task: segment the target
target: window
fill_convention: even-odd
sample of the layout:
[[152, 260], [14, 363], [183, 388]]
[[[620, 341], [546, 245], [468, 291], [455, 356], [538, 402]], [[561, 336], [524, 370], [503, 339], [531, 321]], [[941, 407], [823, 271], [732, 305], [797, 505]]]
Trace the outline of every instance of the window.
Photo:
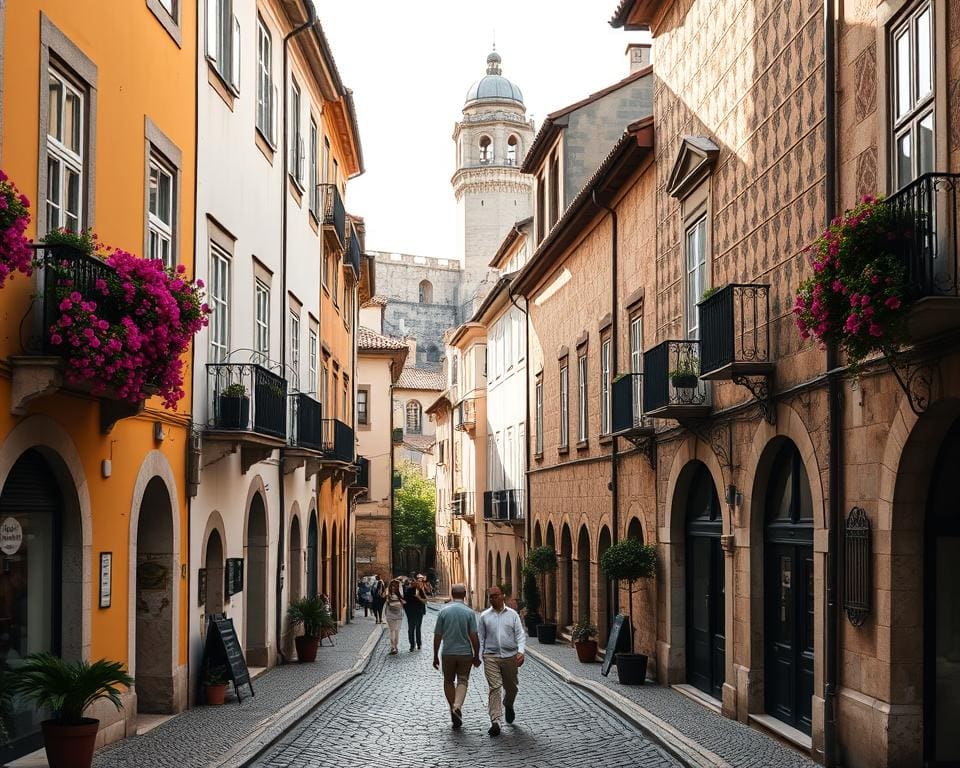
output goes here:
[[302, 190], [304, 179], [304, 145], [300, 128], [301, 94], [300, 88], [295, 81], [291, 78], [290, 113], [291, 130], [290, 141], [290, 175]]
[[[321, 388], [320, 397], [320, 401], [324, 410], [326, 409], [328, 393], [328, 370], [325, 364], [321, 369], [321, 375], [320, 384]], [[325, 417], [329, 417], [329, 413], [325, 413]]]
[[318, 354], [318, 331], [311, 322], [311, 327], [309, 333], [308, 366], [308, 392], [315, 395], [317, 391], [317, 376]]
[[549, 174], [549, 225], [551, 229], [557, 222], [559, 218], [560, 208], [560, 189], [559, 159], [556, 153], [550, 161]]
[[167, 12], [172, 18], [177, 19], [177, 0], [159, 0], [160, 4]]
[[535, 449], [536, 454], [542, 455], [543, 451], [543, 393], [542, 380], [538, 378], [535, 387], [535, 418], [536, 422]]
[[545, 234], [546, 224], [546, 210], [545, 206], [546, 194], [546, 183], [545, 179], [542, 175], [537, 178], [535, 219], [536, 223], [536, 238], [538, 245], [543, 239]]
[[581, 442], [588, 440], [588, 373], [587, 356], [585, 352], [578, 356], [578, 441]]
[[413, 435], [417, 435], [421, 434], [421, 426], [422, 410], [419, 401], [410, 400], [406, 406], [406, 418], [405, 433]]
[[270, 32], [261, 18], [258, 17], [257, 87], [256, 127], [271, 145], [275, 144], [275, 121], [274, 117], [275, 87], [272, 80], [272, 40]]
[[350, 399], [349, 392], [349, 380], [345, 373], [343, 379], [343, 396], [341, 402], [341, 420], [346, 423], [348, 420], [348, 404]]
[[299, 387], [300, 357], [300, 315], [291, 309], [289, 317], [290, 331], [290, 363], [294, 376], [294, 382], [295, 386]]
[[507, 316], [502, 324], [504, 329], [504, 336], [505, 366], [507, 370], [512, 368], [514, 361], [513, 326], [512, 317]]
[[254, 340], [254, 349], [257, 354], [258, 362], [262, 365], [268, 364], [270, 353], [270, 333], [269, 329], [270, 307], [270, 287], [264, 282], [258, 279], [255, 282], [255, 317]]
[[329, 252], [325, 250], [323, 255], [322, 276], [322, 283], [324, 287], [329, 287], [329, 282], [330, 264], [331, 256]]
[[437, 442], [438, 454], [437, 464], [441, 465], [445, 464], [445, 441], [442, 440]]
[[922, 174], [933, 171], [935, 163], [934, 118], [934, 59], [932, 4], [928, 0], [919, 4], [892, 32], [893, 71], [892, 86], [894, 90], [891, 101], [893, 108], [894, 187], [900, 189]]
[[212, 241], [210, 245], [211, 271], [208, 289], [208, 301], [211, 311], [209, 319], [210, 335], [210, 359], [214, 362], [226, 362], [229, 352], [229, 303], [230, 257], [226, 250]]
[[86, 181], [86, 170], [84, 166], [85, 127], [85, 96], [66, 76], [55, 70], [50, 70], [47, 106], [47, 134], [46, 139], [47, 161], [46, 221], [48, 231], [61, 227], [77, 231], [83, 228], [84, 214], [82, 203]]
[[419, 302], [422, 304], [429, 304], [433, 303], [433, 287], [430, 281], [424, 280], [419, 283]]
[[239, 24], [233, 14], [233, 0], [206, 0], [207, 8], [207, 27], [206, 56], [223, 81], [228, 84], [235, 93], [239, 93], [240, 73], [240, 29]]
[[315, 218], [319, 219], [320, 203], [320, 196], [318, 160], [318, 129], [315, 120], [311, 117], [310, 126], [310, 154], [309, 158], [310, 168], [310, 210], [313, 214]]
[[[631, 373], [636, 374], [641, 374], [643, 369], [642, 340], [642, 316], [638, 315], [631, 319], [630, 326], [630, 351]], [[632, 378], [632, 408], [633, 424], [639, 424], [642, 413], [642, 377], [635, 374]]]
[[699, 218], [687, 231], [685, 242], [686, 264], [686, 316], [687, 332], [686, 338], [691, 340], [699, 338], [698, 314], [697, 305], [706, 287], [705, 253], [706, 249], [706, 216]]
[[606, 435], [610, 433], [610, 356], [611, 342], [609, 338], [602, 341], [601, 353], [601, 434]]
[[492, 144], [490, 138], [486, 136], [482, 136], [479, 143], [480, 155], [480, 164], [490, 164], [493, 160], [493, 155]]
[[347, 330], [350, 330], [352, 324], [353, 300], [354, 295], [352, 286], [344, 279], [344, 294], [343, 298], [344, 302], [343, 313], [343, 317], [344, 325]]
[[[366, 425], [369, 423], [368, 410], [368, 405], [369, 391], [365, 389], [358, 389], [357, 396], [357, 420], [358, 424]], [[440, 442], [440, 450], [441, 454], [440, 463], [443, 463], [442, 456], [443, 444]]]
[[567, 449], [569, 442], [568, 430], [569, 426], [568, 373], [568, 366], [565, 361], [560, 368], [560, 449]]
[[507, 145], [506, 164], [509, 166], [517, 166], [518, 144], [518, 139], [515, 135], [511, 135], [508, 139]]
[[148, 258], [161, 260], [166, 268], [174, 268], [176, 260], [173, 246], [174, 232], [175, 191], [175, 178], [173, 173], [157, 159], [151, 159], [149, 166], [148, 195]]
[[328, 181], [330, 156], [330, 144], [329, 139], [325, 136], [323, 140], [323, 152], [321, 160], [321, 169], [322, 183], [327, 183]]
[[334, 305], [339, 307], [339, 290], [340, 268], [339, 257], [335, 254], [331, 255], [332, 263], [332, 278], [333, 282], [332, 287], [332, 296]]

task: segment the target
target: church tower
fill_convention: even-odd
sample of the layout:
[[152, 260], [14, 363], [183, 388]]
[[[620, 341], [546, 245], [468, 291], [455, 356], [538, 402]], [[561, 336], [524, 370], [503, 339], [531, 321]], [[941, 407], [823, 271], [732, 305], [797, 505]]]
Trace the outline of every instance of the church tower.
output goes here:
[[456, 124], [453, 134], [456, 150], [456, 170], [451, 180], [457, 204], [457, 235], [464, 266], [460, 290], [461, 321], [467, 320], [496, 280], [496, 273], [488, 265], [509, 229], [518, 221], [532, 215], [533, 178], [520, 172], [520, 167], [534, 137], [534, 121], [528, 120], [520, 89], [501, 74], [501, 56], [494, 50], [487, 57], [486, 75], [472, 85], [467, 93], [461, 121]]

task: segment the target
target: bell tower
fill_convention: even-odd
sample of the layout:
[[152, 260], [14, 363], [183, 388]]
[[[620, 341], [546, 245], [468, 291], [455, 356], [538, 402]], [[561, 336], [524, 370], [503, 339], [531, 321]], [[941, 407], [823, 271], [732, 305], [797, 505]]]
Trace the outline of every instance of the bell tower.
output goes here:
[[452, 137], [456, 147], [456, 170], [451, 181], [457, 204], [457, 228], [458, 246], [464, 265], [460, 292], [461, 322], [469, 318], [496, 280], [497, 274], [488, 265], [509, 229], [518, 221], [532, 215], [533, 179], [519, 171], [534, 136], [534, 122], [527, 119], [522, 93], [516, 85], [502, 75], [501, 56], [494, 50], [487, 57], [486, 75], [471, 85], [467, 93], [461, 119], [455, 126]]

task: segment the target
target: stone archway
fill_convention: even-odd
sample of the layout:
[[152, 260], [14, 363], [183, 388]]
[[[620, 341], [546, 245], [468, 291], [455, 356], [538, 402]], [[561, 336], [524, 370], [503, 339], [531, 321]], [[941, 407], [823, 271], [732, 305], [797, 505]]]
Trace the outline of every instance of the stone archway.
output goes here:
[[592, 585], [590, 536], [586, 524], [581, 526], [577, 541], [577, 559], [576, 564], [577, 580], [576, 603], [575, 608], [577, 620], [584, 618], [591, 620], [592, 614], [592, 606], [591, 593]]
[[300, 518], [295, 504], [291, 519], [288, 555], [289, 600], [294, 601], [304, 596], [303, 584], [304, 580], [304, 570], [305, 558], [301, 531]]
[[268, 616], [268, 590], [269, 578], [268, 567], [269, 551], [268, 524], [265, 504], [261, 492], [255, 492], [251, 500], [248, 511], [244, 547], [245, 562], [244, 623], [245, 654], [249, 665], [263, 667], [269, 665]]
[[569, 525], [564, 523], [561, 530], [561, 544], [558, 562], [558, 575], [560, 584], [559, 595], [560, 608], [561, 608], [559, 620], [561, 625], [568, 626], [574, 624], [573, 601], [573, 553], [572, 538]]
[[[615, 614], [613, 602], [614, 588], [612, 584], [602, 572], [598, 572], [596, 581], [597, 585], [597, 617], [598, 639], [602, 647], [606, 643], [609, 631]], [[605, 525], [601, 529], [598, 537], [597, 552], [597, 561], [598, 565], [603, 554], [611, 545], [612, 541], [609, 528]]]
[[307, 536], [306, 561], [306, 596], [312, 598], [316, 597], [318, 592], [319, 536], [317, 513], [314, 509], [310, 515], [309, 526]]
[[[543, 596], [543, 606], [545, 610], [545, 618], [550, 621], [557, 622], [557, 603], [556, 572], [549, 572], [545, 574], [543, 579], [545, 592]], [[551, 520], [547, 525], [545, 541], [545, 545], [556, 551], [556, 539], [554, 526]]]
[[332, 530], [331, 548], [330, 581], [330, 590], [327, 594], [334, 616], [338, 621], [341, 617], [340, 587], [341, 581], [339, 569], [339, 552], [340, 548], [339, 533], [337, 524], [335, 523]]
[[203, 631], [205, 635], [209, 617], [218, 614], [222, 614], [224, 610], [224, 596], [225, 546], [220, 531], [216, 528], [212, 528], [209, 532], [204, 549], [204, 573], [205, 579], [204, 602], [204, 618]]

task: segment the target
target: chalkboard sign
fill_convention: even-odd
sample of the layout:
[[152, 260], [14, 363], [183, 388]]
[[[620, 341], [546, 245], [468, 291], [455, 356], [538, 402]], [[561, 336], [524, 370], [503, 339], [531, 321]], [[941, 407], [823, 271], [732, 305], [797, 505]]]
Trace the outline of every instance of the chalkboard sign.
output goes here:
[[244, 562], [243, 558], [227, 558], [225, 569], [225, 594], [228, 598], [243, 591], [243, 578]]
[[604, 676], [608, 676], [611, 667], [615, 662], [615, 653], [620, 652], [629, 653], [631, 649], [631, 640], [630, 636], [631, 630], [630, 617], [619, 613], [615, 618], [610, 631], [601, 672]]
[[227, 668], [228, 676], [232, 681], [239, 701], [241, 698], [240, 687], [245, 685], [249, 688], [251, 695], [255, 695], [249, 673], [232, 619], [221, 614], [209, 615], [206, 638], [204, 668], [208, 666], [221, 666]]

